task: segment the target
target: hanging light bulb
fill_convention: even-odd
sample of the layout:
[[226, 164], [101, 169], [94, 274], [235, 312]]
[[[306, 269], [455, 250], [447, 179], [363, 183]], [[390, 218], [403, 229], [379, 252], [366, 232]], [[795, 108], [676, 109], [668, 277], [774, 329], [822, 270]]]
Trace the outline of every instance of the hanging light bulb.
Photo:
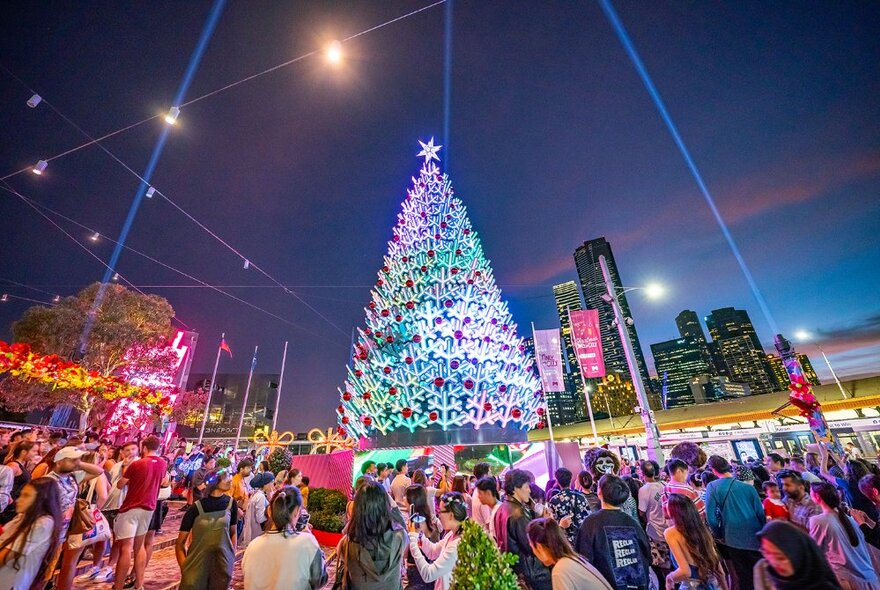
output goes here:
[[61, 299], [60, 295], [55, 295], [53, 298], [53, 303], [59, 303]]
[[249, 260], [246, 259], [245, 258], [243, 267], [245, 270], [249, 269], [250, 265], [250, 264]]
[[172, 125], [175, 123], [180, 113], [180, 107], [174, 106], [170, 108], [168, 113], [165, 117], [165, 122]]
[[48, 163], [46, 160], [39, 160], [36, 164], [32, 170], [33, 173], [40, 176], [47, 167]]
[[115, 272], [112, 278], [113, 281], [118, 281], [119, 277], [119, 274]]
[[154, 187], [150, 186], [146, 192], [145, 196], [149, 199], [150, 198], [152, 198], [155, 193], [156, 189]]
[[28, 107], [32, 108], [36, 108], [38, 105], [42, 100], [41, 96], [37, 94], [34, 94], [26, 103]]
[[94, 242], [97, 242], [100, 237], [100, 236], [99, 232], [95, 232], [90, 236], [90, 240]]

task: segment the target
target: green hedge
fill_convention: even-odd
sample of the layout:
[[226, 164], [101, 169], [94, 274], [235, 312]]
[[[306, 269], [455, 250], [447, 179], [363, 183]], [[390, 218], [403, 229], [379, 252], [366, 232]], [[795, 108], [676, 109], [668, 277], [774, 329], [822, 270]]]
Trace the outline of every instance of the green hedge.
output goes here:
[[309, 493], [308, 508], [310, 515], [310, 522], [315, 529], [326, 532], [338, 533], [342, 531], [344, 525], [345, 515], [348, 500], [345, 494], [337, 490], [326, 488], [312, 488]]

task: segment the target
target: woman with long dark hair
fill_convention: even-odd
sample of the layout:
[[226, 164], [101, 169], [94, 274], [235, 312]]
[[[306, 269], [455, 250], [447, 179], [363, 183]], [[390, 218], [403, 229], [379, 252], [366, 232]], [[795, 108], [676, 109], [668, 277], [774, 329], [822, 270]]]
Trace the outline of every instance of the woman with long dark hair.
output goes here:
[[[433, 544], [440, 540], [440, 524], [436, 521], [428, 501], [427, 491], [423, 485], [413, 484], [406, 489], [402, 510], [410, 524], [414, 526], [416, 531], [420, 533]], [[433, 588], [434, 584], [422, 579], [411, 551], [406, 557], [407, 579], [407, 589], [424, 589]]]
[[249, 544], [244, 554], [242, 565], [245, 590], [314, 590], [323, 586], [327, 580], [327, 574], [320, 546], [312, 534], [304, 530], [298, 530], [297, 523], [303, 508], [302, 495], [296, 487], [288, 486], [275, 493], [268, 511], [270, 516], [268, 530]]
[[528, 523], [527, 532], [530, 545], [536, 557], [546, 566], [552, 570], [551, 579], [553, 590], [611, 590], [611, 587], [600, 572], [582, 556], [576, 553], [571, 546], [563, 529], [553, 519], [539, 518]]
[[355, 495], [351, 520], [346, 534], [337, 546], [338, 564], [334, 587], [350, 590], [395, 590], [401, 588], [401, 571], [400, 564], [404, 551], [406, 535], [403, 529], [392, 521], [389, 496], [383, 487], [376, 482], [367, 480]]
[[864, 536], [856, 523], [841, 507], [840, 498], [834, 486], [824, 482], [811, 484], [810, 496], [822, 509], [823, 513], [810, 517], [810, 535], [823, 550], [843, 590], [880, 590], [880, 582], [873, 566]]
[[29, 465], [36, 457], [39, 449], [34, 442], [27, 440], [21, 440], [11, 447], [5, 459], [5, 465], [13, 471], [13, 483], [10, 494], [10, 503], [0, 515], [0, 524], [4, 525], [16, 517], [16, 501], [25, 485], [31, 480]]
[[726, 589], [727, 585], [722, 571], [720, 558], [716, 550], [713, 538], [691, 499], [681, 494], [670, 494], [668, 501], [667, 508], [672, 525], [664, 531], [664, 538], [669, 546], [674, 570], [666, 576], [666, 589], [671, 590], [677, 587], [696, 589], [708, 589], [719, 588]]
[[788, 522], [780, 520], [769, 521], [757, 534], [760, 540], [760, 550], [763, 557], [755, 566], [753, 581], [755, 590], [840, 590], [840, 585], [821, 549], [811, 537], [799, 527]]
[[60, 544], [62, 520], [59, 486], [53, 478], [38, 478], [27, 483], [22, 489], [16, 504], [17, 516], [6, 525], [0, 538], [0, 588], [12, 590], [29, 590], [34, 581], [47, 579], [53, 572], [46, 572]]

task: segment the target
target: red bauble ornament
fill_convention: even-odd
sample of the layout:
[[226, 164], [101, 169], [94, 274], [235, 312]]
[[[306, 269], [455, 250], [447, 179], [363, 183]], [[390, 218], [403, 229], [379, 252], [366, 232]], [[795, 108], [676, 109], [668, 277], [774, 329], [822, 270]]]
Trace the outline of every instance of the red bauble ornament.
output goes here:
[[450, 271], [452, 275], [456, 275], [459, 271], [460, 270], [456, 267], [453, 267]]
[[426, 211], [422, 211], [421, 210], [420, 215], [422, 218], [427, 218], [428, 214]]
[[520, 418], [522, 414], [521, 410], [517, 408], [513, 408], [511, 411], [511, 415], [514, 419], [518, 419]]
[[405, 283], [406, 287], [408, 287], [410, 288], [414, 286], [414, 282], [410, 279], [408, 279]]
[[482, 275], [481, 271], [475, 271], [475, 273], [474, 273], [476, 277], [481, 277]]
[[406, 364], [411, 365], [413, 362], [413, 358], [408, 356], [408, 357], [405, 358], [405, 362]]
[[441, 235], [439, 233], [434, 235], [435, 240], [439, 240], [441, 239]]
[[368, 400], [371, 399], [371, 395], [372, 395], [370, 391], [365, 391], [362, 397], [364, 400]]
[[363, 353], [362, 351], [359, 355], [360, 360], [365, 360], [368, 358], [368, 354], [365, 350]]
[[452, 360], [450, 363], [451, 368], [453, 369], [457, 369], [460, 365], [459, 361], [457, 360]]
[[484, 411], [488, 412], [492, 410], [492, 404], [489, 402], [485, 402], [483, 405], [483, 407]]
[[536, 425], [536, 428], [539, 429], [543, 429], [545, 428], [545, 424], [543, 421], [539, 421]]
[[438, 418], [438, 413], [435, 411], [431, 411], [429, 414], [429, 419], [432, 421], [436, 421]]
[[370, 426], [372, 422], [372, 419], [368, 416], [364, 416], [362, 420], [363, 424], [366, 426]]
[[382, 337], [382, 332], [380, 331], [376, 331], [375, 333], [375, 337], [379, 339], [383, 338]]
[[382, 269], [383, 272], [388, 273], [390, 269], [389, 268], [387, 265], [385, 266], [383, 266]]
[[362, 377], [363, 373], [360, 369], [354, 371], [354, 375], [359, 378]]
[[385, 339], [388, 344], [389, 342], [389, 344], [394, 342], [394, 338], [393, 336], [389, 336]]
[[404, 317], [400, 315], [396, 315], [395, 318], [395, 319], [397, 322], [401, 322], [403, 318]]
[[473, 285], [474, 283], [473, 279], [468, 279], [467, 282], [468, 285]]
[[422, 337], [418, 334], [413, 337], [413, 342], [415, 343], [419, 343], [422, 341]]
[[387, 309], [383, 309], [381, 312], [381, 316], [383, 317], [387, 317], [390, 315], [390, 311]]
[[490, 321], [491, 324], [493, 325], [497, 325], [497, 321], [499, 321], [495, 318], [492, 318]]
[[507, 324], [503, 324], [502, 327], [502, 331], [508, 331], [509, 327]]
[[406, 407], [401, 410], [401, 413], [405, 419], [406, 417], [407, 419], [411, 417], [413, 413], [413, 411], [410, 407]]
[[352, 397], [351, 393], [346, 391], [341, 398], [345, 401], [350, 401]]
[[341, 405], [337, 407], [337, 411], [339, 414], [343, 414], [345, 410], [344, 406]]
[[345, 429], [341, 427], [337, 428], [337, 434], [340, 436], [345, 436], [347, 433]]
[[455, 252], [456, 255], [458, 256], [462, 255], [462, 250], [460, 249], [456, 249]]
[[339, 421], [343, 424], [348, 424], [350, 420], [348, 416], [342, 416], [341, 420]]
[[376, 283], [376, 285], [380, 287], [384, 285], [384, 281], [382, 279], [378, 279]]
[[390, 374], [391, 372], [391, 368], [387, 366], [383, 368], [383, 372], [386, 374]]
[[427, 266], [424, 266], [424, 265], [420, 267], [421, 272], [426, 273], [427, 271]]
[[407, 256], [403, 256], [402, 258], [402, 262], [407, 263], [409, 261], [409, 257]]
[[502, 384], [498, 387], [498, 391], [501, 393], [503, 393], [507, 391], [507, 386]]
[[435, 324], [438, 325], [442, 324], [442, 318], [438, 317], [436, 318], [435, 319]]
[[391, 396], [397, 395], [398, 391], [396, 387], [392, 386], [393, 387], [390, 387], [388, 391], [389, 395], [393, 395]]
[[470, 379], [466, 379], [463, 384], [465, 388], [469, 390], [474, 388], [474, 381]]
[[448, 226], [446, 222], [441, 222], [440, 224], [440, 228], [442, 229], [446, 229]]
[[544, 408], [540, 407], [536, 409], [536, 411], [537, 415], [542, 416], [546, 413], [545, 412]]
[[375, 309], [376, 307], [376, 303], [374, 302], [370, 302], [368, 305], [369, 308], [371, 309]]
[[394, 235], [393, 237], [393, 241], [395, 242], [399, 242], [400, 238], [400, 236], [398, 235]]
[[414, 302], [410, 301], [407, 301], [405, 305], [405, 306], [408, 310], [412, 310], [413, 309], [415, 305]]
[[462, 331], [458, 330], [454, 332], [454, 337], [459, 340], [463, 338], [463, 334]]
[[434, 385], [437, 387], [441, 387], [443, 386], [445, 382], [443, 378], [442, 377], [438, 377], [434, 379]]
[[372, 333], [372, 331], [369, 327], [364, 330], [366, 331], [364, 331], [366, 335], [371, 335]]
[[464, 235], [469, 235], [471, 232], [471, 230], [469, 229], [464, 229], [463, 231]]
[[451, 300], [447, 299], [444, 303], [445, 307], [450, 308], [454, 305], [454, 302]]
[[429, 257], [434, 257], [435, 255], [435, 251], [433, 250], [428, 250], [427, 255]]

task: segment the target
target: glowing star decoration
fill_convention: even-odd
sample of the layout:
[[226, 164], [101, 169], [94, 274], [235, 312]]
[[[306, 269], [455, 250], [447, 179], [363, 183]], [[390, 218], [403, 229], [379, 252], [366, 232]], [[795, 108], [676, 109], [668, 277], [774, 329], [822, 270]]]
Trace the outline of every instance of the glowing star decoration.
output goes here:
[[525, 439], [525, 431], [539, 422], [536, 410], [543, 402], [535, 393], [540, 387], [512, 316], [496, 284], [491, 267], [461, 200], [455, 197], [450, 180], [435, 163], [439, 147], [430, 142], [421, 144], [424, 161], [407, 194], [377, 275], [382, 282], [373, 287], [365, 313], [366, 326], [359, 328], [344, 387], [340, 388], [341, 404], [336, 416], [341, 428], [352, 438], [375, 438], [391, 446], [438, 444], [465, 444], [476, 439], [495, 442]]
[[296, 440], [294, 433], [287, 431], [280, 434], [274, 430], [269, 434], [267, 435], [265, 430], [260, 430], [253, 438], [253, 439], [258, 448], [268, 448], [270, 452], [279, 447], [286, 447]]
[[416, 155], [425, 158], [425, 164], [429, 163], [432, 159], [435, 160], [440, 161], [437, 153], [442, 147], [442, 145], [434, 146], [434, 140], [433, 136], [427, 144], [421, 141], [419, 143], [423, 149]]
[[340, 433], [335, 429], [331, 428], [327, 429], [326, 435], [321, 429], [315, 428], [308, 432], [307, 437], [308, 441], [313, 445], [310, 454], [321, 454], [323, 448], [323, 453], [328, 454], [338, 450], [345, 450], [352, 449], [356, 446], [356, 441]]

